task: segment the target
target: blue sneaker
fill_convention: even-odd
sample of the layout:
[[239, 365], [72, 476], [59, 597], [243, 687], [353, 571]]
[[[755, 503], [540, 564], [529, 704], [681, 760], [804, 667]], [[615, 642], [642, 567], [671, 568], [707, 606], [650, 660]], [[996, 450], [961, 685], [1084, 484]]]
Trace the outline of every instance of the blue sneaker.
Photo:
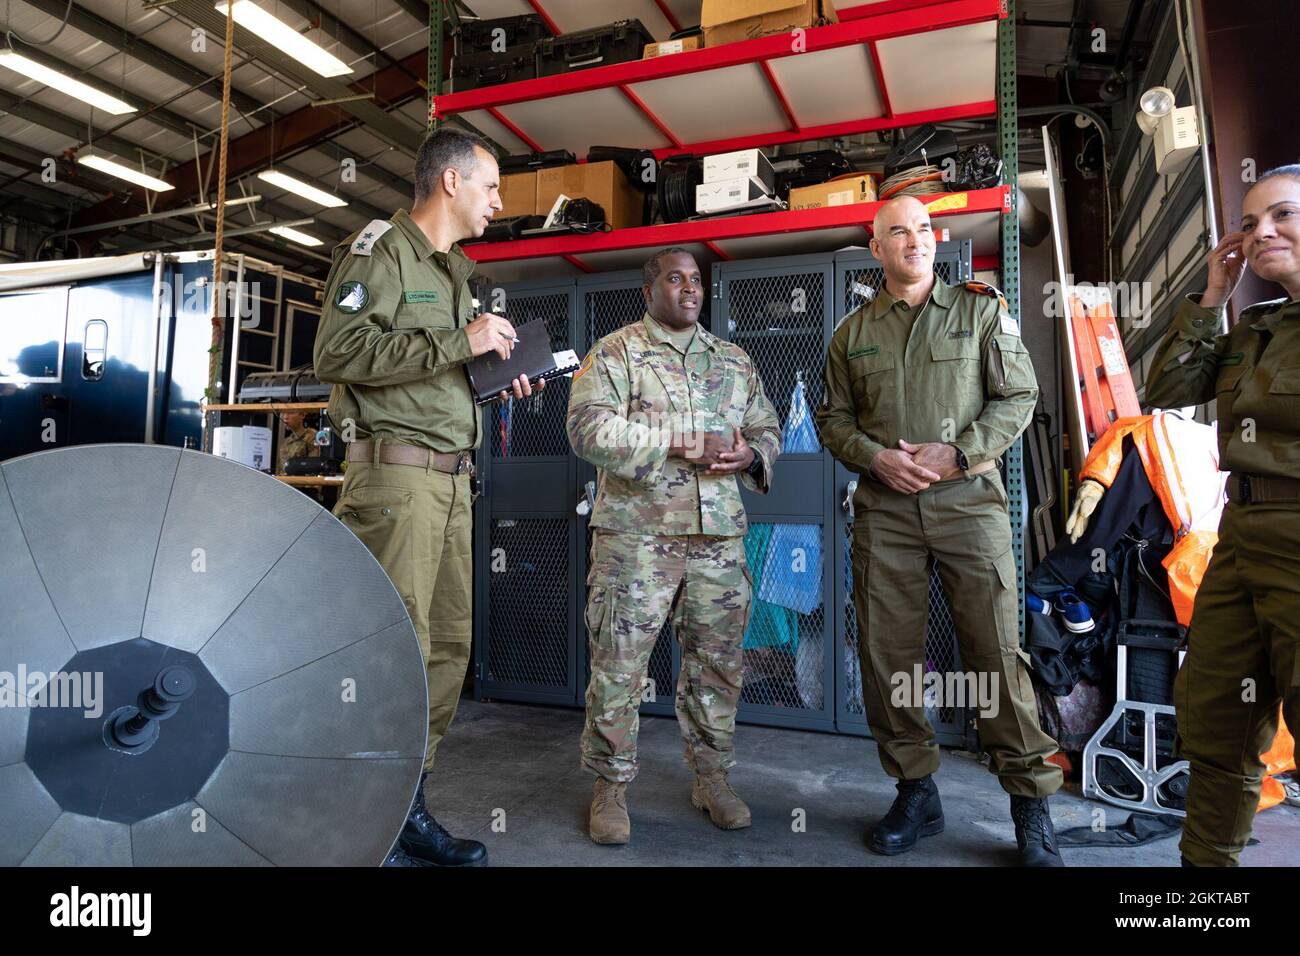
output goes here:
[[1052, 612], [1052, 606], [1039, 596], [1031, 592], [1026, 592], [1026, 608], [1030, 613], [1039, 614], [1050, 616]]
[[1095, 625], [1088, 605], [1071, 590], [1064, 590], [1058, 594], [1055, 606], [1068, 630], [1074, 633], [1082, 633], [1093, 629]]

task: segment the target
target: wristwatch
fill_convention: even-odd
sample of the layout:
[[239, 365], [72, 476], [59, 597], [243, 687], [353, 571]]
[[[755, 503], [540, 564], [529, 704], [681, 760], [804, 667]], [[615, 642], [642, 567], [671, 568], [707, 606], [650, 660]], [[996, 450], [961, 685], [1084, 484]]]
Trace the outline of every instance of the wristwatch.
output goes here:
[[949, 444], [954, 449], [956, 457], [956, 465], [963, 473], [969, 470], [969, 463], [967, 458], [963, 451], [955, 445]]
[[763, 476], [763, 462], [760, 456], [755, 453], [753, 460], [746, 470], [746, 473], [757, 482], [761, 481]]

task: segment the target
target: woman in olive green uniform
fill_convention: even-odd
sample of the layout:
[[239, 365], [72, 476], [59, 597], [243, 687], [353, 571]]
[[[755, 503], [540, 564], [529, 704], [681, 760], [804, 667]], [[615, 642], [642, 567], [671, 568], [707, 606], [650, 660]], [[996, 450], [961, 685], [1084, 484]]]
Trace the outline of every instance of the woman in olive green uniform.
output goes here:
[[[1270, 747], [1278, 726], [1279, 705], [1289, 728], [1300, 725], [1300, 463], [1300, 164], [1267, 171], [1244, 197], [1240, 231], [1226, 234], [1209, 256], [1207, 291], [1187, 298], [1155, 356], [1146, 388], [1146, 402], [1158, 408], [1217, 402], [1220, 468], [1231, 473], [1217, 547], [1198, 591], [1188, 637], [1188, 652], [1174, 687], [1181, 755], [1190, 762], [1190, 779], [1181, 849], [1185, 866], [1235, 866], [1251, 832], [1265, 770], [1259, 755]], [[1229, 333], [1218, 335], [1222, 313], [1247, 264], [1261, 278], [1281, 285], [1287, 297], [1245, 308]]]

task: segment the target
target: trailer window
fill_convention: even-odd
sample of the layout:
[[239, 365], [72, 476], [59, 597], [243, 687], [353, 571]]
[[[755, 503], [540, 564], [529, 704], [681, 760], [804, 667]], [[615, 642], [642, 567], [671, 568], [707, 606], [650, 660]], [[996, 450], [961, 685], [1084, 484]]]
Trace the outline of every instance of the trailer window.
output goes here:
[[0, 296], [0, 383], [32, 384], [37, 383], [56, 383], [62, 381], [62, 363], [65, 340], [68, 287], [23, 291]]
[[102, 378], [106, 359], [108, 331], [105, 320], [91, 319], [86, 324], [83, 342], [83, 351], [82, 378], [88, 381], [97, 381]]

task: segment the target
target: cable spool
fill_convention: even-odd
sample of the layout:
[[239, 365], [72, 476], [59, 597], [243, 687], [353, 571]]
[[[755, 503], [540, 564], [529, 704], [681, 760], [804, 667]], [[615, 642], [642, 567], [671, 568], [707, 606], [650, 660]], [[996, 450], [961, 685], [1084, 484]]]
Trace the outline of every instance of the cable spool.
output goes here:
[[691, 156], [678, 159], [666, 159], [660, 165], [657, 180], [657, 192], [660, 214], [664, 222], [680, 222], [695, 214], [695, 188], [703, 182], [703, 163]]
[[946, 188], [942, 180], [942, 173], [938, 167], [931, 165], [920, 165], [901, 170], [883, 182], [878, 193], [879, 199], [886, 200], [900, 196], [924, 196], [945, 192]]

